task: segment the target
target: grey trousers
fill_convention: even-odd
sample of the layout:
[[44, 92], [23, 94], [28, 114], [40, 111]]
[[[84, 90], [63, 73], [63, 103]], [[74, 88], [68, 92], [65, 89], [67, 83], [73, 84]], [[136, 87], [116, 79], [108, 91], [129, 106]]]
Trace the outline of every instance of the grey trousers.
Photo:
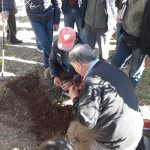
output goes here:
[[112, 31], [107, 31], [107, 29], [103, 28], [95, 28], [85, 23], [85, 39], [86, 41], [93, 50], [94, 50], [96, 43], [97, 41], [99, 49], [99, 55], [98, 53], [99, 58], [107, 59], [109, 56], [109, 46], [108, 48], [112, 34]]

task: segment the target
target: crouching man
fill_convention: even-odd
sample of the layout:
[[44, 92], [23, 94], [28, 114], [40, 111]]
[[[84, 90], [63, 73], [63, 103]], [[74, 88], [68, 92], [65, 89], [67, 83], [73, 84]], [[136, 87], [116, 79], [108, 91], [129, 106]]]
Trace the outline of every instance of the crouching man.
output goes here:
[[94, 141], [92, 145], [91, 150], [135, 150], [142, 136], [143, 124], [143, 119], [141, 114], [138, 110], [138, 105], [135, 93], [131, 83], [126, 75], [121, 71], [114, 66], [104, 61], [97, 59], [91, 48], [88, 45], [84, 44], [75, 46], [69, 53], [69, 60], [74, 69], [83, 77], [83, 81], [81, 90], [79, 95], [78, 89], [74, 86], [71, 86], [69, 90], [69, 95], [73, 102], [73, 110], [75, 117], [77, 121], [91, 130], [93, 135]]
[[68, 27], [65, 27], [61, 29], [59, 33], [58, 38], [54, 43], [53, 46], [50, 56], [49, 61], [49, 68], [46, 69], [44, 73], [44, 76], [49, 79], [52, 78], [54, 81], [54, 85], [55, 85], [60, 88], [62, 88], [63, 91], [68, 91], [73, 82], [80, 83], [81, 79], [80, 78], [74, 69], [69, 63], [68, 58], [69, 52], [76, 44], [80, 43], [84, 43], [85, 42], [81, 40], [76, 32], [72, 28]]

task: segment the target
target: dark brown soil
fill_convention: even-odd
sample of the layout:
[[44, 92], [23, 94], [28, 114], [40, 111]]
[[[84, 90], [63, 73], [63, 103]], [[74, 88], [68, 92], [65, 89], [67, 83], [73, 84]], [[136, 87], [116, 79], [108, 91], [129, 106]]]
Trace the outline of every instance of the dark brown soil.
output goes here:
[[66, 132], [73, 117], [72, 110], [71, 106], [65, 106], [63, 107], [59, 104], [67, 97], [62, 97], [61, 92], [54, 87], [52, 83], [40, 77], [39, 73], [39, 69], [37, 72], [26, 74], [28, 75], [17, 77], [19, 78], [12, 79], [6, 82], [1, 85], [0, 108], [0, 150], [12, 150], [15, 146], [21, 150], [33, 150], [43, 141], [49, 138], [58, 137], [64, 137]]

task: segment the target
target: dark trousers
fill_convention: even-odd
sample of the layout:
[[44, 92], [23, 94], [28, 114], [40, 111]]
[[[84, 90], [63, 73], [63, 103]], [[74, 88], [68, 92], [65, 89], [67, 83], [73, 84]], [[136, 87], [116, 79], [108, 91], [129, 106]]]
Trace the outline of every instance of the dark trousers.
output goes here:
[[15, 14], [10, 14], [7, 21], [7, 39], [12, 40], [16, 38], [16, 31], [17, 33], [16, 28], [16, 21]]

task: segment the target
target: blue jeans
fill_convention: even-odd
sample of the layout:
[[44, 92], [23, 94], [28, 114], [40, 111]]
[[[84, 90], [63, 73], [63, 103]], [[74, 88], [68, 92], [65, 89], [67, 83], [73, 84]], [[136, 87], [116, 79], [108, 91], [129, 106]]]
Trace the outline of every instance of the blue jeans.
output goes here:
[[122, 33], [122, 23], [117, 23], [116, 26], [116, 45], [118, 45], [118, 41], [120, 36]]
[[66, 10], [64, 16], [64, 23], [66, 27], [70, 27], [74, 29], [75, 22], [77, 27], [78, 33], [81, 39], [84, 39], [84, 33], [82, 27], [82, 18], [80, 14], [79, 15], [79, 11], [78, 8], [74, 8], [66, 7]]
[[140, 48], [132, 49], [132, 50], [127, 48], [122, 41], [122, 36], [124, 33], [120, 36], [118, 43], [118, 46], [115, 54], [112, 59], [111, 64], [112, 64], [119, 68], [120, 69], [122, 69], [127, 60], [132, 56], [131, 59], [131, 64], [129, 72], [129, 77], [132, 83], [133, 87], [137, 87], [136, 86], [142, 75], [145, 68], [144, 66], [145, 58], [146, 56], [142, 54], [142, 52]]
[[35, 20], [30, 20], [31, 24], [35, 34], [37, 40], [39, 44], [43, 48], [44, 56], [44, 67], [47, 68], [49, 67], [49, 56], [52, 48], [53, 34], [53, 18], [51, 18], [51, 19], [44, 22]]
[[36, 37], [36, 41], [37, 49], [38, 49], [42, 51], [43, 51], [43, 49], [39, 42], [38, 41]]

